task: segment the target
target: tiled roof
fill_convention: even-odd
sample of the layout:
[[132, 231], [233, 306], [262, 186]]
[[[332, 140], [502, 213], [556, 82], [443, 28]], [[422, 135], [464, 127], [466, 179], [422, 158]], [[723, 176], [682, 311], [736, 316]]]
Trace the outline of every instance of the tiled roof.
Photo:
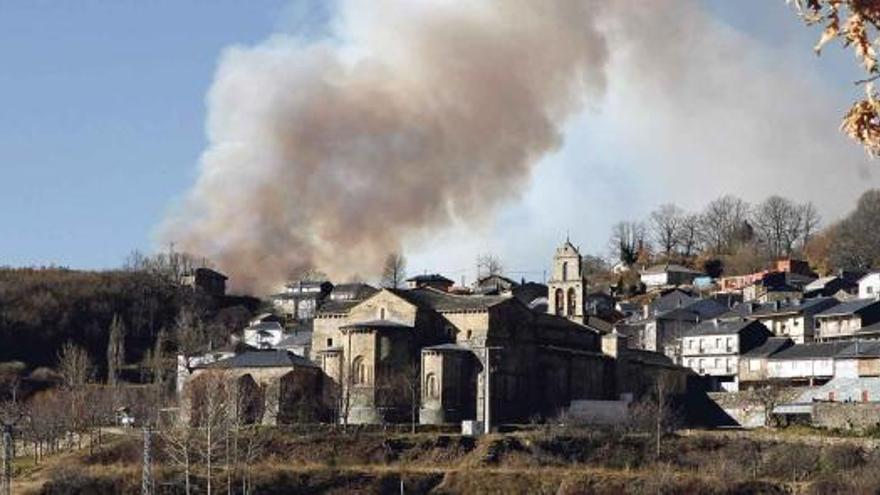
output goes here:
[[300, 366], [313, 367], [317, 366], [310, 361], [300, 356], [284, 350], [255, 350], [239, 354], [232, 357], [201, 366], [203, 368], [221, 368], [225, 369], [236, 368], [278, 368]]
[[641, 272], [644, 274], [656, 274], [670, 272], [675, 272], [695, 274], [702, 274], [702, 272], [680, 265], [676, 264], [658, 264], [650, 267]]
[[839, 353], [836, 357], [840, 358], [863, 357], [880, 357], [880, 342], [874, 341], [861, 341], [857, 340], [853, 342], [848, 342], [849, 345]]

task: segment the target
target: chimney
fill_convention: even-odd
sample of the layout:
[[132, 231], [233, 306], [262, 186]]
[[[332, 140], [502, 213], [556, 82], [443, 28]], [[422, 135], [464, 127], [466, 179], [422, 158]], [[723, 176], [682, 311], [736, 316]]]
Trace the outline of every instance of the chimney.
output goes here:
[[716, 327], [716, 329], [719, 325], [719, 320], [718, 318], [714, 318], [713, 321], [714, 327]]

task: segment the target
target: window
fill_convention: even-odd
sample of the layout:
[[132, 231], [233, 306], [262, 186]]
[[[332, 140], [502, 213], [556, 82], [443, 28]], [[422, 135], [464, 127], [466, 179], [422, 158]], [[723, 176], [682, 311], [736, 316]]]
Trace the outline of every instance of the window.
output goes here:
[[873, 294], [873, 286], [867, 286], [866, 290], [867, 294]]
[[570, 316], [576, 315], [577, 313], [575, 309], [576, 308], [577, 298], [576, 293], [574, 288], [570, 288], [568, 291], [568, 310], [567, 314]]
[[721, 338], [716, 338], [715, 341], [715, 346], [716, 348], [720, 348], [721, 346]]
[[327, 338], [326, 342], [326, 346], [328, 347], [332, 347], [333, 345], [333, 339], [331, 338]]
[[568, 264], [567, 262], [563, 262], [562, 267], [562, 279], [563, 281], [567, 280]]
[[555, 290], [555, 315], [562, 315], [564, 307], [564, 291], [560, 288]]
[[437, 384], [436, 376], [434, 373], [430, 373], [426, 376], [425, 387], [425, 393], [427, 398], [434, 399], [438, 398], [437, 391], [438, 391]]
[[358, 356], [353, 360], [351, 372], [352, 372], [352, 383], [356, 385], [364, 385], [368, 383], [368, 379], [366, 362], [362, 356]]
[[382, 308], [380, 308], [380, 320], [385, 320], [386, 316], [386, 311], [384, 307]]

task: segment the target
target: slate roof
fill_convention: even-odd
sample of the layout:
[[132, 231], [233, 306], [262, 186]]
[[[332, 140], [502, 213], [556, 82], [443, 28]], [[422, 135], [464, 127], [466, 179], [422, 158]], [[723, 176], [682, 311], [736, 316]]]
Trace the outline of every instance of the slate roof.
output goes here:
[[673, 272], [697, 274], [701, 274], [704, 273], [681, 265], [675, 264], [668, 264], [660, 264], [654, 265], [642, 271], [643, 274], [656, 274], [660, 273]]
[[840, 316], [858, 313], [866, 308], [875, 304], [880, 304], [879, 300], [872, 298], [867, 298], [863, 299], [855, 299], [843, 302], [840, 304], [816, 314], [817, 317], [834, 316]]
[[284, 347], [295, 346], [310, 345], [313, 333], [310, 331], [301, 331], [294, 333], [287, 334], [278, 342], [277, 347]]
[[835, 357], [842, 358], [865, 357], [880, 357], [880, 342], [874, 341], [856, 341], [847, 343], [850, 344]]
[[424, 282], [434, 282], [453, 283], [455, 282], [445, 277], [440, 274], [434, 273], [436, 274], [428, 274], [416, 275], [405, 280], [411, 282], [423, 283]]
[[338, 327], [341, 329], [352, 328], [390, 329], [411, 329], [412, 327], [401, 323], [388, 320], [369, 320], [371, 321], [357, 322]]
[[466, 346], [458, 344], [452, 343], [441, 344], [432, 346], [428, 346], [423, 348], [425, 350], [445, 351], [468, 352], [472, 352], [472, 349]]
[[769, 337], [763, 344], [748, 351], [743, 354], [744, 357], [768, 357], [794, 345], [793, 341], [786, 337]]
[[278, 368], [299, 366], [316, 367], [314, 363], [300, 356], [284, 350], [255, 350], [242, 353], [229, 358], [213, 362], [199, 367], [204, 368], [221, 368], [225, 369], [234, 368]]
[[836, 299], [829, 297], [820, 297], [818, 298], [806, 299], [787, 302], [780, 302], [777, 309], [776, 304], [772, 303], [764, 304], [752, 311], [751, 316], [770, 316], [788, 314], [799, 314], [805, 311], [814, 310], [821, 306], [829, 305], [829, 309], [839, 303]]
[[529, 305], [539, 298], [548, 298], [548, 288], [546, 285], [534, 282], [527, 282], [515, 287], [512, 290], [512, 294], [525, 305]]
[[365, 300], [379, 291], [380, 290], [368, 284], [362, 283], [346, 283], [333, 286], [330, 296], [330, 300]]
[[763, 325], [753, 320], [726, 321], [718, 319], [705, 321], [683, 332], [685, 336], [727, 335], [740, 333], [747, 328], [754, 325], [759, 325], [767, 330]]
[[420, 307], [441, 312], [474, 311], [484, 311], [493, 306], [514, 299], [508, 295], [455, 295], [429, 288], [420, 288], [411, 290], [395, 289], [387, 289], [392, 293]]
[[250, 325], [244, 330], [256, 331], [261, 333], [266, 332], [279, 331], [283, 331], [283, 327], [280, 323], [273, 321], [265, 321]]
[[347, 314], [351, 308], [362, 302], [361, 300], [330, 300], [324, 302], [317, 311], [318, 314]]
[[848, 342], [824, 342], [820, 343], [797, 344], [782, 350], [777, 353], [767, 357], [773, 360], [816, 359], [833, 358], [852, 343]]
[[652, 312], [656, 312], [669, 311], [676, 308], [685, 306], [696, 300], [696, 298], [680, 290], [673, 290], [652, 301], [649, 306]]

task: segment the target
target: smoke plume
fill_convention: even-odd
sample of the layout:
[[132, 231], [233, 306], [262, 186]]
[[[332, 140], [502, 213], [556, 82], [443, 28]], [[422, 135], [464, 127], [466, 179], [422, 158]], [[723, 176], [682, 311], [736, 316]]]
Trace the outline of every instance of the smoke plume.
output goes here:
[[314, 41], [281, 34], [253, 47], [237, 46], [224, 51], [208, 96], [208, 147], [201, 157], [199, 177], [193, 189], [162, 228], [162, 238], [213, 260], [239, 288], [266, 291], [307, 268], [316, 268], [338, 280], [354, 275], [375, 276], [388, 252], [399, 250], [402, 242], [462, 219], [484, 218], [525, 188], [536, 160], [561, 145], [561, 125], [581, 108], [586, 97], [602, 94], [607, 48], [589, 5], [582, 1], [548, 0], [505, 0], [478, 2], [355, 0], [342, 2], [329, 36]]

